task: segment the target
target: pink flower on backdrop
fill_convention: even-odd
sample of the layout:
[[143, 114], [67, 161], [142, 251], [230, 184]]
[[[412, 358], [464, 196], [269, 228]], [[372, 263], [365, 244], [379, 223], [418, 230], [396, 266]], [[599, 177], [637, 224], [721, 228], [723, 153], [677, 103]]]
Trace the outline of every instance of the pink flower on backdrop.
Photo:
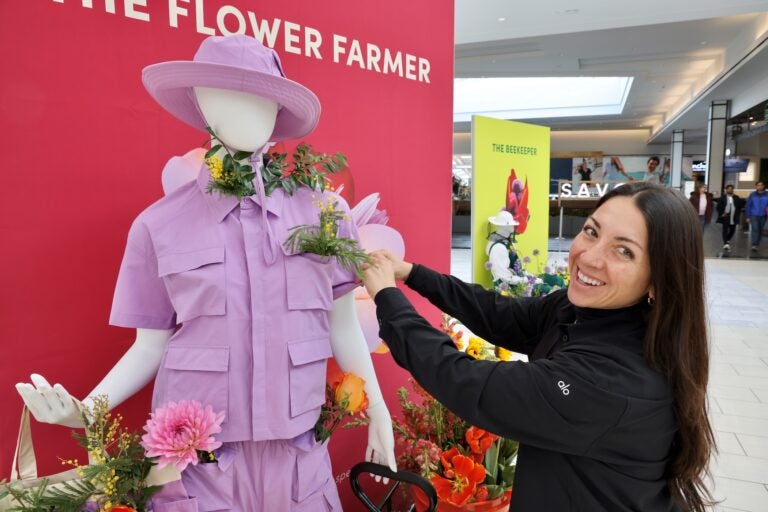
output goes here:
[[225, 416], [224, 412], [215, 413], [210, 405], [203, 407], [200, 402], [183, 400], [177, 403], [169, 402], [152, 413], [144, 428], [146, 434], [142, 436], [141, 443], [148, 457], [159, 457], [158, 466], [161, 468], [170, 464], [181, 472], [191, 463], [195, 466], [198, 462], [197, 451], [213, 451], [223, 444], [215, 440], [213, 435], [222, 431], [221, 426]]

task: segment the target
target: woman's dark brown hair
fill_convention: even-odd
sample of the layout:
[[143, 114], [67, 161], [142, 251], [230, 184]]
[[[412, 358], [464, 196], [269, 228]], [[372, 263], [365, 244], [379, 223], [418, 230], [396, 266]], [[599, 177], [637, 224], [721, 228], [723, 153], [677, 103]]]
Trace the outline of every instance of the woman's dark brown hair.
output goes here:
[[705, 309], [703, 248], [701, 230], [694, 209], [677, 191], [643, 182], [620, 185], [602, 197], [597, 207], [614, 197], [630, 197], [644, 216], [648, 232], [648, 251], [650, 264], [651, 288], [655, 301], [650, 311], [645, 342], [645, 357], [650, 366], [664, 375], [673, 387], [677, 419], [679, 428], [672, 449], [672, 458], [667, 474], [671, 495], [685, 511], [704, 512], [706, 507], [712, 505], [712, 498], [703, 480], [707, 474], [710, 455], [715, 448], [714, 436], [708, 419], [706, 396], [708, 377], [709, 349]]

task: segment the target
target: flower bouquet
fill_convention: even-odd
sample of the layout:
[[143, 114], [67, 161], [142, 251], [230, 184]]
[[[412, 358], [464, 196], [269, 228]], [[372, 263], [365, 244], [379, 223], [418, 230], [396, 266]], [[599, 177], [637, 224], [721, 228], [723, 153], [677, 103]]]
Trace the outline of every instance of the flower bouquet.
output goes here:
[[[222, 445], [214, 440], [213, 434], [220, 432], [225, 413], [214, 413], [210, 406], [204, 407], [197, 401], [170, 402], [154, 411], [144, 427], [145, 433], [142, 437], [121, 427], [123, 417], [110, 412], [108, 398], [104, 395], [95, 396], [91, 409], [83, 405], [84, 434], [73, 431], [73, 435], [88, 452], [89, 463], [84, 465], [76, 459], [60, 460], [63, 465], [73, 467], [79, 479], [52, 486], [45, 478], [41, 485], [27, 488], [14, 482], [0, 484], [0, 501], [10, 499], [10, 505], [2, 510], [9, 512], [35, 511], [56, 512], [147, 512], [151, 498], [162, 488], [161, 484], [179, 479], [179, 472], [189, 464], [215, 461], [212, 451]], [[171, 464], [179, 471], [160, 469]]]
[[[396, 440], [402, 450], [398, 460], [398, 467], [420, 474], [431, 482], [437, 492], [440, 511], [464, 511], [487, 512], [506, 509], [509, 503], [516, 461], [517, 445], [515, 441], [501, 438], [469, 424], [451, 412], [411, 379], [411, 385], [417, 399], [413, 401], [407, 389], [399, 388], [398, 395], [403, 414], [403, 420], [393, 420]], [[425, 496], [416, 489], [414, 496], [418, 511], [426, 509], [427, 501]]]
[[[361, 249], [357, 241], [351, 238], [338, 236], [340, 222], [346, 222], [350, 220], [347, 214], [339, 210], [337, 201], [329, 196], [325, 202], [319, 200], [313, 204], [319, 208], [319, 223], [315, 225], [303, 225], [295, 226], [290, 229], [291, 233], [284, 243], [285, 248], [293, 253], [302, 253], [313, 254], [323, 258], [335, 257], [339, 264], [347, 270], [354, 271], [357, 276], [362, 277], [362, 265], [370, 261], [365, 251]], [[311, 197], [316, 198], [315, 193]]]
[[6, 499], [9, 503], [5, 510], [9, 512], [24, 511], [68, 512], [145, 512], [148, 501], [162, 486], [147, 483], [156, 461], [145, 453], [140, 443], [138, 435], [121, 427], [122, 415], [109, 413], [107, 396], [96, 396], [93, 401], [93, 408], [83, 407], [84, 434], [73, 432], [74, 436], [89, 453], [89, 464], [83, 465], [76, 459], [61, 460], [61, 464], [75, 469], [78, 479], [56, 485], [44, 478], [39, 486], [25, 487], [22, 481], [0, 484], [0, 501]]
[[[528, 266], [534, 263], [530, 256], [525, 256], [521, 259], [512, 244], [509, 248], [509, 272], [507, 276], [495, 278], [493, 282], [494, 289], [503, 295], [517, 297], [531, 297], [544, 296], [563, 288], [567, 288], [569, 281], [569, 277], [566, 264], [548, 265], [542, 266], [538, 259], [540, 253], [537, 249], [532, 252], [535, 262], [535, 268], [531, 271]], [[489, 271], [492, 265], [488, 261], [486, 267]]]
[[[365, 380], [354, 374], [341, 371], [335, 361], [329, 360], [326, 381], [326, 400], [321, 410], [320, 416], [314, 428], [316, 440], [321, 443], [325, 442], [337, 427], [350, 428], [368, 424], [368, 419], [365, 414], [365, 410], [368, 406], [368, 398], [364, 389]], [[358, 416], [349, 421], [349, 417]]]

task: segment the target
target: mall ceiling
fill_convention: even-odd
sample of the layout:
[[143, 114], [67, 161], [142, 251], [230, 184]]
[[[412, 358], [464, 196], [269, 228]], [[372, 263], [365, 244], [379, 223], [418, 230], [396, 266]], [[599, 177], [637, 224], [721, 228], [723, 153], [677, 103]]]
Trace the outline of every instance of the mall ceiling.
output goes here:
[[[768, 92], [768, 0], [655, 0], [606, 2], [602, 0], [547, 0], [536, 2], [510, 2], [506, 0], [456, 0], [456, 35], [455, 76], [459, 78], [480, 77], [567, 76], [633, 76], [634, 80], [623, 114], [615, 115], [530, 120], [557, 130], [646, 129], [649, 142], [668, 143], [673, 129], [686, 129], [686, 140], [692, 142], [705, 139], [708, 107], [712, 100], [732, 99], [731, 115], [736, 116], [764, 102]], [[469, 131], [469, 123], [456, 123], [456, 131]]]

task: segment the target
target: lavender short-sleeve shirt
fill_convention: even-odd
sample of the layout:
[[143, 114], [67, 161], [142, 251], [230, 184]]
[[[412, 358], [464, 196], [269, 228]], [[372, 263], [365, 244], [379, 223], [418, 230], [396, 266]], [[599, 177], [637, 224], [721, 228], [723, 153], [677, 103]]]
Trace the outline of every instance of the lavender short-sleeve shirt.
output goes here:
[[[311, 429], [324, 402], [326, 359], [331, 356], [328, 316], [334, 300], [356, 287], [354, 273], [341, 267], [334, 258], [325, 261], [315, 255], [291, 254], [282, 246], [292, 226], [318, 224], [317, 201], [331, 197], [339, 201], [338, 207], [349, 214], [347, 202], [330, 192], [320, 193], [302, 187], [290, 197], [277, 188], [265, 201], [266, 225], [257, 195], [238, 200], [233, 197], [207, 193], [208, 172], [204, 167], [196, 180], [181, 187], [140, 213], [131, 228], [115, 291], [110, 324], [134, 328], [168, 329], [179, 326], [168, 344], [155, 382], [153, 409], [169, 401], [197, 400], [227, 414], [218, 441], [287, 439]], [[339, 236], [358, 239], [357, 229], [351, 219], [340, 225]], [[274, 250], [271, 256], [266, 248], [271, 238]]]

